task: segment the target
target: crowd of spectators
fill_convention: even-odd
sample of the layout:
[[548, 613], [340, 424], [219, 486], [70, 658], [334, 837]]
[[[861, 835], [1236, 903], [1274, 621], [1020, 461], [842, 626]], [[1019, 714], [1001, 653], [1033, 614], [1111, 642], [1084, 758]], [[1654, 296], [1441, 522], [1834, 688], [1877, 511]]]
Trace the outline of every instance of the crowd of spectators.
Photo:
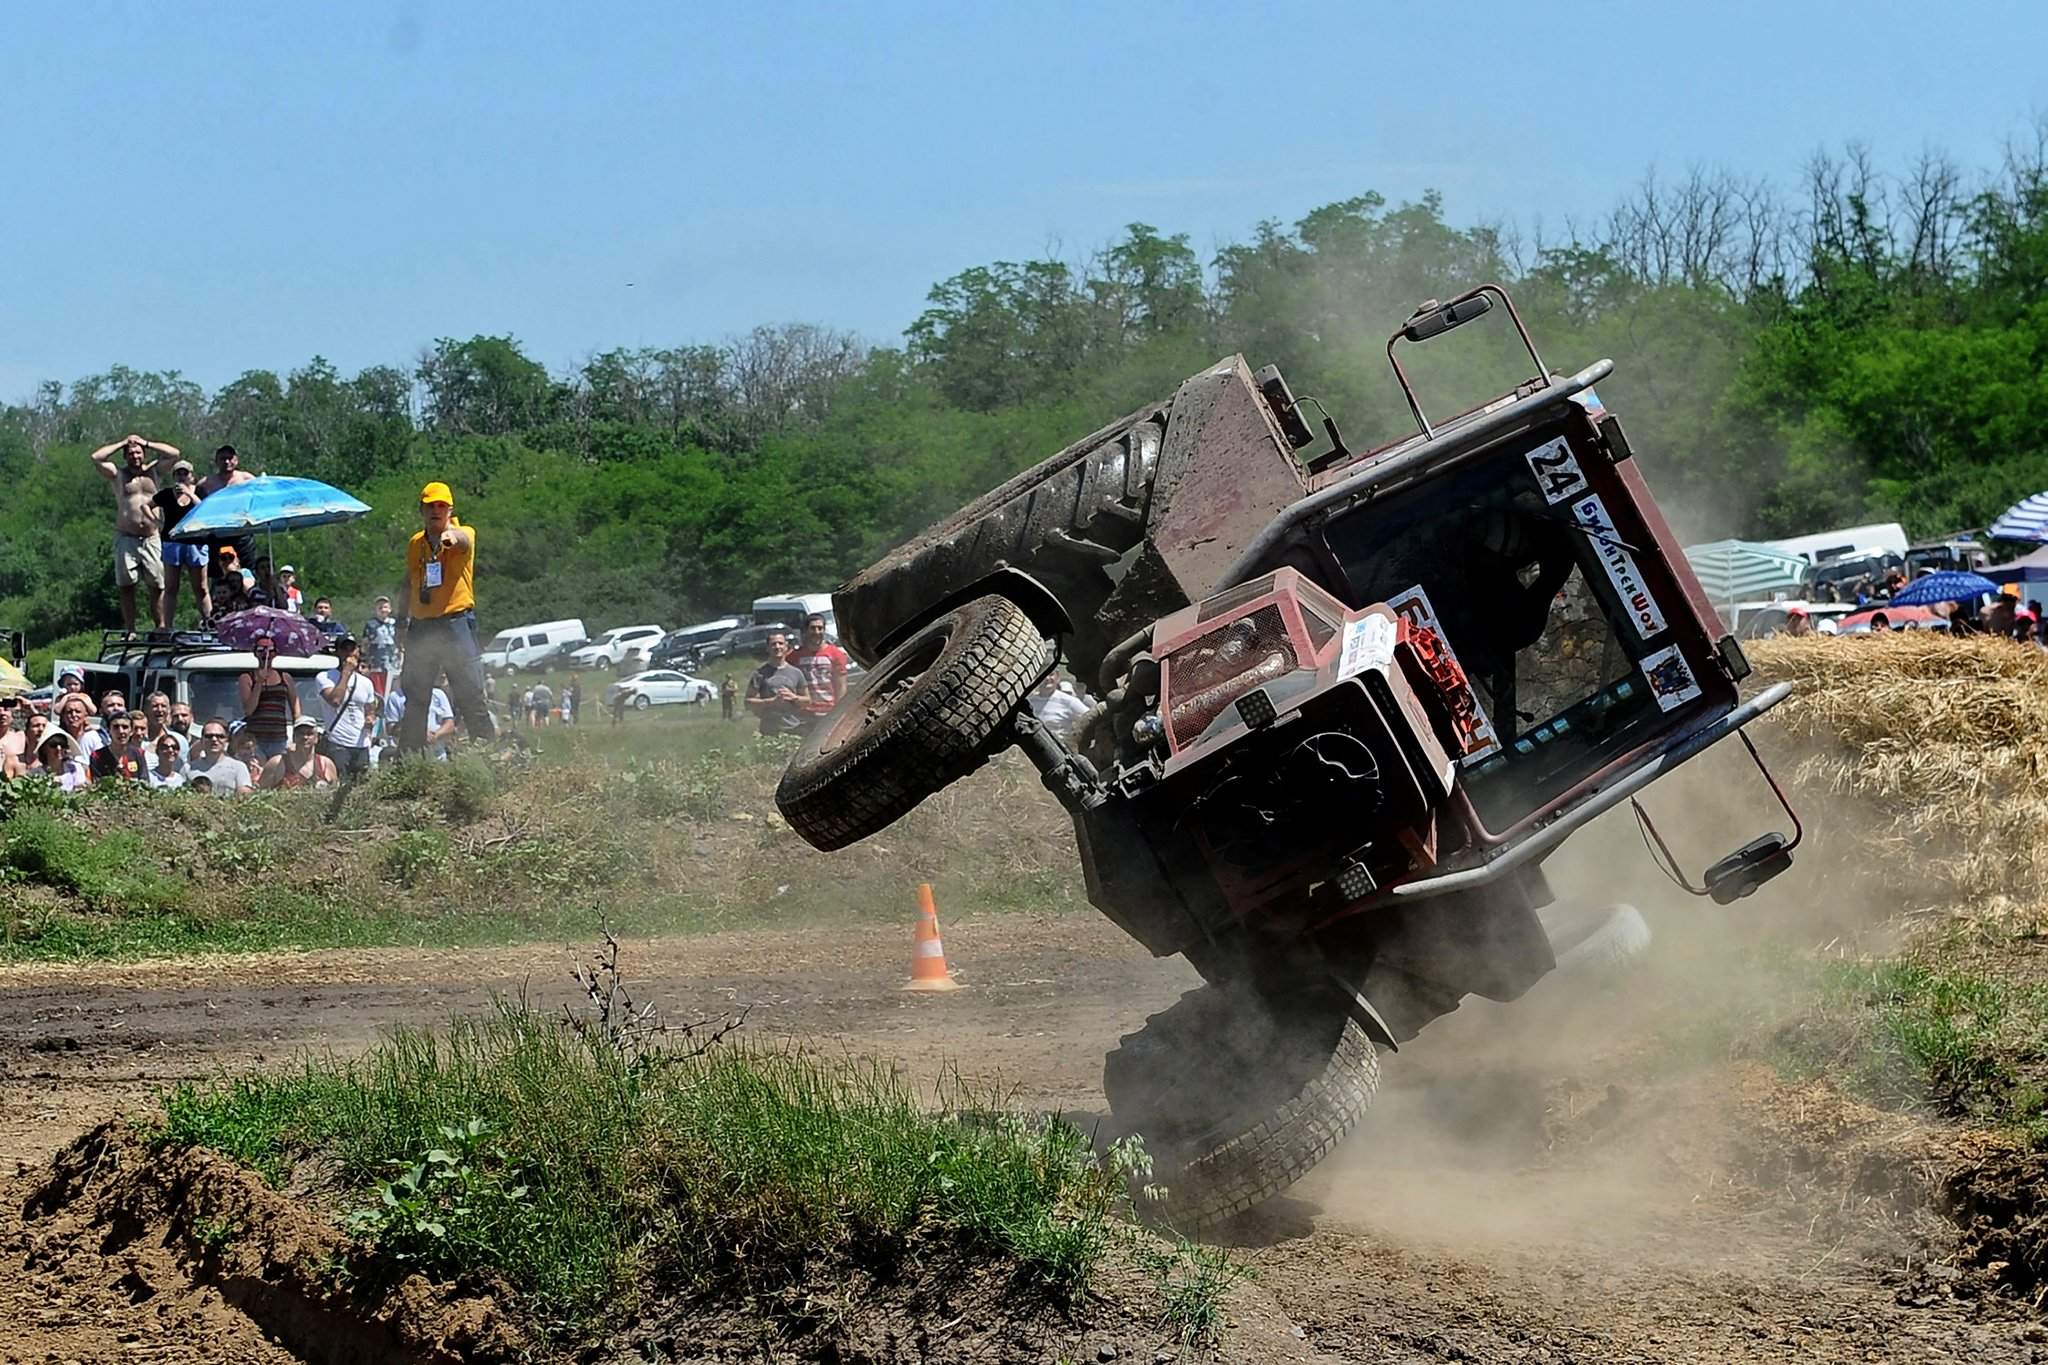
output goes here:
[[[77, 674], [66, 674], [47, 714], [22, 697], [0, 706], [0, 778], [43, 777], [70, 792], [98, 782], [134, 783], [158, 790], [191, 789], [226, 797], [273, 789], [330, 788], [359, 781], [394, 750], [391, 739], [408, 703], [394, 679], [381, 693], [362, 666], [362, 651], [354, 640], [344, 636], [336, 645], [338, 664], [315, 679], [315, 715], [303, 712], [297, 688], [271, 664], [275, 649], [256, 649], [257, 666], [241, 677], [242, 714], [196, 719], [190, 706], [153, 691], [133, 710], [119, 689], [90, 697]], [[430, 754], [445, 759], [458, 726], [445, 691], [435, 687], [428, 703]]]

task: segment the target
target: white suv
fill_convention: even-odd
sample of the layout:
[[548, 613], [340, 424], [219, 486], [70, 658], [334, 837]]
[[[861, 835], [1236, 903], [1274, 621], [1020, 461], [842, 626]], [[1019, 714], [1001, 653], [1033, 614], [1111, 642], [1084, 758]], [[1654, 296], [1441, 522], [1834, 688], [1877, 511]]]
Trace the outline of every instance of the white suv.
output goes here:
[[575, 667], [609, 670], [621, 664], [633, 652], [643, 664], [650, 659], [653, 649], [668, 632], [662, 625], [635, 625], [612, 628], [590, 643], [574, 651], [570, 657], [570, 666]]

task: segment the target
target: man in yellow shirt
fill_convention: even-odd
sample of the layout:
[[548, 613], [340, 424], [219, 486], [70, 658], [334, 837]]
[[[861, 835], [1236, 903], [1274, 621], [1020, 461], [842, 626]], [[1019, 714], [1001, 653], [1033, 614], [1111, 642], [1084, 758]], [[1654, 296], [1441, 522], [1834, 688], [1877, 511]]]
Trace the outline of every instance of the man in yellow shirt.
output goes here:
[[426, 747], [427, 702], [445, 672], [448, 697], [465, 731], [474, 738], [491, 739], [496, 731], [487, 707], [474, 624], [474, 586], [475, 532], [454, 518], [452, 491], [444, 481], [427, 483], [420, 494], [423, 530], [410, 537], [404, 586], [399, 598], [398, 639], [404, 653], [399, 685], [408, 701], [399, 724], [398, 745], [403, 753], [418, 753]]

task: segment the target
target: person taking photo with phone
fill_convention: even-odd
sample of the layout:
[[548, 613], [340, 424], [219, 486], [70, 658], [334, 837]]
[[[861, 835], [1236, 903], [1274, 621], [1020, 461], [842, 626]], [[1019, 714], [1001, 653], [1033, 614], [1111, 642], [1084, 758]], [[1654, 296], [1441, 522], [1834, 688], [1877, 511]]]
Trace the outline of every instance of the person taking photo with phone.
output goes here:
[[241, 676], [239, 684], [246, 734], [253, 740], [258, 754], [265, 759], [283, 754], [290, 745], [291, 729], [300, 716], [298, 697], [290, 679], [274, 666], [278, 648], [273, 636], [258, 636], [254, 642], [255, 668]]

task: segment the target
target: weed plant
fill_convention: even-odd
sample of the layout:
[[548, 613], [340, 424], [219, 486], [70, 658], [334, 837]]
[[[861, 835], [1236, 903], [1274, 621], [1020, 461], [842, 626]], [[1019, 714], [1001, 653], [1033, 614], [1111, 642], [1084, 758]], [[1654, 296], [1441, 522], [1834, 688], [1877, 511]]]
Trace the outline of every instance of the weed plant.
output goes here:
[[1209, 1347], [1219, 1342], [1224, 1321], [1224, 1299], [1232, 1287], [1255, 1276], [1253, 1268], [1232, 1258], [1227, 1249], [1205, 1247], [1180, 1238], [1171, 1246], [1148, 1240], [1139, 1243], [1139, 1258], [1153, 1273], [1161, 1305], [1161, 1322], [1183, 1347]]
[[815, 1268], [832, 1273], [853, 1257], [874, 1268], [930, 1247], [1014, 1265], [1021, 1281], [1059, 1301], [1084, 1291], [1108, 1244], [1124, 1184], [1096, 1163], [1084, 1136], [1060, 1121], [1009, 1116], [973, 1124], [931, 1114], [900, 1076], [877, 1065], [829, 1064], [800, 1052], [725, 1045], [702, 1052], [629, 1049], [504, 1001], [491, 1013], [458, 1019], [438, 1031], [405, 1031], [358, 1059], [312, 1061], [290, 1072], [182, 1086], [166, 1096], [161, 1141], [211, 1146], [281, 1182], [319, 1171], [336, 1214], [373, 1246], [438, 1275], [496, 1272], [522, 1292], [534, 1319], [565, 1333], [624, 1315], [661, 1293], [774, 1296]]

